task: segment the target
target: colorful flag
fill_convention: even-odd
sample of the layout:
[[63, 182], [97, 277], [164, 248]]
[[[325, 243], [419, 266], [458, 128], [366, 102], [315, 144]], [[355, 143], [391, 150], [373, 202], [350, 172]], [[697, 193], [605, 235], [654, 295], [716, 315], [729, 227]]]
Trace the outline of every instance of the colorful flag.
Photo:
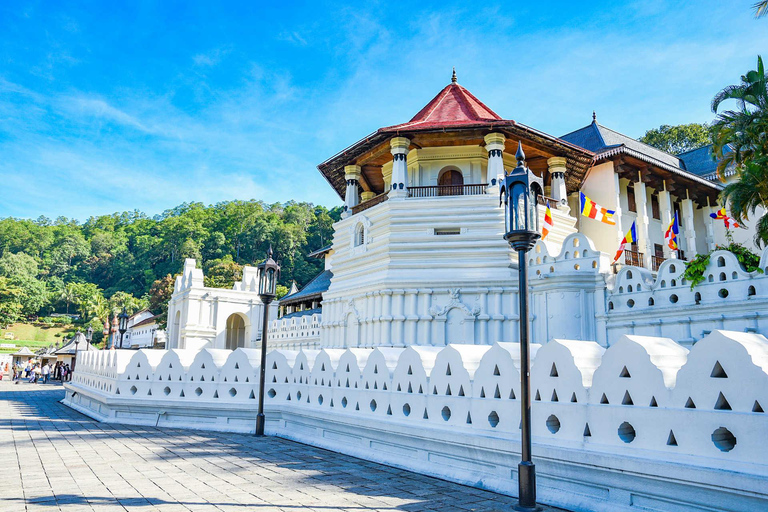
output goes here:
[[547, 203], [542, 230], [542, 240], [546, 239], [547, 236], [553, 227], [553, 222], [550, 208], [548, 203]]
[[610, 225], [616, 225], [614, 218], [615, 211], [606, 209], [593, 201], [580, 192], [580, 203], [581, 215], [597, 220]]
[[635, 223], [634, 220], [629, 230], [626, 234], [621, 243], [615, 256], [613, 263], [615, 263], [620, 257], [626, 248], [627, 244], [632, 244], [638, 240]]
[[710, 217], [717, 220], [723, 220], [726, 228], [732, 228], [730, 227], [738, 228], [742, 227], [732, 218], [728, 216], [724, 207], [716, 212], [718, 213], [711, 213]]
[[672, 220], [665, 233], [664, 239], [668, 246], [672, 250], [678, 250], [679, 247], [677, 243], [677, 236], [679, 233], [679, 226], [677, 212], [675, 214]]

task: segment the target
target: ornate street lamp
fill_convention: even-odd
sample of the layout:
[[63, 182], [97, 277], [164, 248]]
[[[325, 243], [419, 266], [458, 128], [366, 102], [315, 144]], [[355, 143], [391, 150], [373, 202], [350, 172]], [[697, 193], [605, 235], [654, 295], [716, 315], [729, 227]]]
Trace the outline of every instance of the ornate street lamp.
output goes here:
[[74, 337], [75, 353], [74, 357], [72, 359], [72, 366], [71, 371], [74, 372], [76, 364], [77, 356], [79, 341], [79, 337], [81, 333], [79, 329]]
[[125, 306], [122, 311], [118, 316], [119, 323], [119, 327], [118, 329], [120, 333], [120, 348], [123, 349], [123, 338], [124, 334], [127, 330], [127, 325], [129, 317], [127, 313]]
[[521, 365], [521, 461], [518, 466], [519, 500], [516, 509], [523, 511], [536, 511], [536, 494], [535, 467], [531, 459], [531, 412], [530, 379], [529, 327], [528, 304], [527, 262], [526, 254], [540, 237], [538, 226], [538, 203], [543, 187], [543, 181], [532, 173], [525, 164], [525, 156], [520, 141], [516, 155], [517, 167], [502, 180], [500, 191], [500, 199], [505, 209], [505, 225], [506, 231], [504, 238], [518, 254], [519, 288], [519, 325]]
[[105, 321], [102, 333], [103, 335], [103, 339], [105, 340], [104, 345], [104, 349], [108, 349], [111, 348], [110, 345], [110, 340], [111, 342], [109, 335], [110, 334], [109, 327], [109, 319], [107, 316], [107, 321]]
[[276, 290], [280, 269], [279, 264], [272, 259], [273, 253], [271, 245], [270, 246], [266, 260], [257, 266], [259, 273], [259, 295], [263, 305], [263, 320], [261, 342], [261, 355], [260, 378], [259, 397], [258, 410], [255, 433], [256, 436], [263, 436], [265, 424], [264, 407], [264, 395], [266, 368], [267, 340], [267, 332], [269, 316], [269, 304], [276, 298]]

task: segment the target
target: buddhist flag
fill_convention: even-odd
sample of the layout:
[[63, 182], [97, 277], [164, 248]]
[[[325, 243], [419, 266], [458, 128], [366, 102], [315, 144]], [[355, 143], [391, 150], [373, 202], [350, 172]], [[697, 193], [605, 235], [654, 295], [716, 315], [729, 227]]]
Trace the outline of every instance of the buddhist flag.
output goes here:
[[547, 236], [553, 227], [553, 222], [550, 208], [548, 203], [547, 203], [542, 230], [542, 240], [546, 239]]
[[582, 193], [580, 193], [580, 203], [581, 215], [587, 217], [597, 220], [610, 225], [616, 225], [614, 218], [615, 211], [604, 208], [590, 199]]
[[613, 263], [616, 263], [626, 248], [627, 244], [631, 244], [637, 241], [637, 237], [636, 226], [634, 220], [628, 232], [627, 232], [620, 245], [614, 259]]
[[728, 216], [724, 207], [723, 207], [715, 213], [711, 213], [710, 217], [717, 220], [723, 220], [726, 228], [732, 228], [730, 227], [738, 228], [743, 227], [737, 223], [734, 219]]
[[677, 212], [675, 214], [672, 220], [665, 233], [664, 239], [668, 246], [672, 250], [678, 250], [679, 247], [677, 243], [677, 236], [679, 233], [679, 226]]

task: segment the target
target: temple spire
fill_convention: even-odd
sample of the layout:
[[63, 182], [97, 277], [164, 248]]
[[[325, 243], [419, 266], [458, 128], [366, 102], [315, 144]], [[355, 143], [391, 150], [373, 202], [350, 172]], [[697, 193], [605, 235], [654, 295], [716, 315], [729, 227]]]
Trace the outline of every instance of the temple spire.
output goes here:
[[453, 67], [451, 82], [454, 84], [458, 83], [457, 82], [457, 76], [456, 74], [455, 67]]
[[593, 109], [592, 117], [593, 123], [596, 123], [596, 113]]

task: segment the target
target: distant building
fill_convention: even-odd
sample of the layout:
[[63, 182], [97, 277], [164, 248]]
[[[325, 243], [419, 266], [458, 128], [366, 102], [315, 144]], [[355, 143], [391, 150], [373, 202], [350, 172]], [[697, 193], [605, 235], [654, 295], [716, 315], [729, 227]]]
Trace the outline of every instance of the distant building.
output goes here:
[[150, 348], [156, 346], [158, 339], [161, 339], [164, 344], [165, 340], [165, 333], [160, 327], [159, 321], [162, 319], [159, 315], [154, 315], [148, 310], [143, 310], [132, 315], [128, 320], [128, 329], [123, 337], [122, 348], [140, 349], [141, 348]]

